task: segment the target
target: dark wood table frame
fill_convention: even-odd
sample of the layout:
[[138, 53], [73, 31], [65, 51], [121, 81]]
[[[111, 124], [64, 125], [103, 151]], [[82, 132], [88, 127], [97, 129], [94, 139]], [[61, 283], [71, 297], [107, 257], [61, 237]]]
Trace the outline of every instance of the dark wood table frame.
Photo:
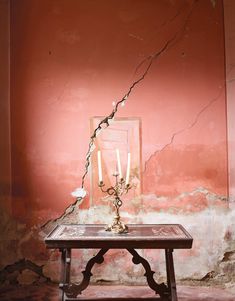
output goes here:
[[[175, 224], [133, 225], [128, 225], [129, 232], [125, 234], [115, 234], [104, 230], [104, 225], [81, 225], [75, 224], [73, 225], [59, 225], [46, 237], [45, 241], [47, 248], [58, 249], [61, 251], [61, 281], [59, 285], [62, 291], [61, 301], [70, 300], [83, 300], [79, 295], [88, 287], [92, 273], [91, 271], [95, 263], [100, 264], [104, 261], [104, 254], [110, 249], [125, 249], [133, 256], [132, 260], [134, 264], [142, 264], [145, 270], [145, 276], [149, 286], [160, 298], [160, 300], [166, 300], [177, 301], [177, 293], [174, 269], [173, 254], [173, 249], [190, 249], [192, 246], [193, 239], [182, 225]], [[167, 284], [163, 283], [159, 284], [153, 278], [154, 273], [151, 269], [149, 262], [138, 254], [135, 249], [165, 249], [165, 254], [166, 268]], [[83, 272], [83, 278], [79, 285], [70, 282], [71, 252], [72, 249], [100, 249], [96, 256], [92, 257], [87, 263], [85, 270]]]

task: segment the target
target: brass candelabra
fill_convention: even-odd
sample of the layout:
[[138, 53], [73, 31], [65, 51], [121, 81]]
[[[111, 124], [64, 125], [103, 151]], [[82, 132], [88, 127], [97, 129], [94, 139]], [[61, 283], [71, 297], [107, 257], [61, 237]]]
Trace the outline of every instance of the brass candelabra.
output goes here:
[[113, 196], [113, 205], [115, 209], [115, 215], [113, 219], [113, 222], [104, 229], [107, 231], [111, 231], [115, 233], [127, 233], [128, 231], [128, 227], [121, 221], [121, 217], [119, 211], [119, 210], [123, 203], [120, 197], [125, 193], [126, 194], [131, 188], [130, 184], [125, 184], [125, 181], [122, 177], [119, 181], [118, 178], [119, 174], [115, 173], [113, 176], [115, 177], [115, 185], [105, 189], [105, 185], [102, 180], [98, 185], [103, 193], [107, 193], [109, 196]]

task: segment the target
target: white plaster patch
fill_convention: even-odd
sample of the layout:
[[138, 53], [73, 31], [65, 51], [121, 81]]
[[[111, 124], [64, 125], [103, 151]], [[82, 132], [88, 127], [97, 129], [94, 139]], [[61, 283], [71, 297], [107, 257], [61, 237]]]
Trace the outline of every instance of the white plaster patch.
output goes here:
[[83, 198], [87, 195], [85, 194], [87, 194], [85, 189], [81, 188], [77, 188], [70, 194], [74, 197], [80, 198], [78, 197]]
[[[226, 210], [217, 210], [213, 208], [212, 209], [208, 209], [202, 212], [185, 215], [181, 214], [173, 215], [174, 214], [150, 212], [144, 215], [142, 219], [143, 223], [178, 223], [183, 225], [192, 236], [194, 240], [192, 249], [187, 252], [179, 250], [175, 251], [175, 255], [176, 273], [179, 278], [187, 278], [200, 279], [210, 271], [214, 270], [221, 260], [228, 248], [228, 244], [224, 239], [227, 229], [233, 224], [233, 234], [235, 231], [235, 225], [232, 223], [235, 217], [235, 211]], [[187, 258], [183, 255], [187, 253]]]
[[[121, 216], [130, 223], [163, 224], [171, 223], [176, 224], [182, 224], [192, 236], [194, 240], [192, 249], [186, 250], [175, 250], [174, 254], [177, 279], [201, 279], [209, 272], [216, 269], [223, 258], [225, 252], [229, 251], [229, 243], [225, 240], [225, 236], [228, 229], [235, 235], [235, 211], [217, 209], [213, 208], [209, 208], [202, 212], [187, 214], [175, 214], [155, 212], [141, 212], [134, 216], [126, 212], [121, 211]], [[101, 223], [107, 224], [111, 222], [113, 217], [113, 213], [108, 206], [98, 206], [85, 210], [77, 211], [79, 223]], [[158, 277], [165, 278], [165, 265], [164, 256], [156, 259], [154, 255], [149, 259], [154, 270], [158, 271]], [[117, 268], [114, 262], [109, 262], [109, 267], [105, 270], [109, 275], [97, 275], [97, 278], [102, 277], [109, 277], [112, 270]], [[117, 280], [131, 283], [134, 278], [130, 279], [128, 275], [119, 275]], [[130, 265], [128, 273], [131, 274], [132, 269]], [[119, 264], [121, 263], [121, 258]]]

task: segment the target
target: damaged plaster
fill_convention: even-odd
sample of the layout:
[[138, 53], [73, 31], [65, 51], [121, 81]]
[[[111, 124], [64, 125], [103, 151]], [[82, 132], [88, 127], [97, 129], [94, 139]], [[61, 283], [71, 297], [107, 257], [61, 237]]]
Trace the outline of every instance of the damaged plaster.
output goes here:
[[[144, 202], [143, 206], [136, 215], [121, 211], [123, 220], [127, 219], [131, 223], [178, 223], [183, 225], [187, 225], [187, 229], [194, 239], [194, 245], [192, 250], [175, 250], [174, 254], [175, 260], [175, 268], [178, 282], [191, 283], [191, 284], [205, 281], [212, 284], [233, 283], [235, 277], [234, 272], [235, 262], [234, 258], [235, 246], [234, 242], [235, 240], [235, 213], [229, 209], [212, 207], [199, 212], [189, 213], [174, 213], [152, 210], [147, 210]], [[94, 268], [93, 282], [108, 281], [126, 283], [133, 283], [144, 284], [146, 279], [143, 275], [142, 269], [133, 265], [129, 256], [125, 251], [117, 250], [111, 250], [105, 257], [105, 263]], [[112, 219], [112, 215], [109, 208], [105, 206], [98, 206], [85, 210], [77, 210], [67, 219], [63, 222], [76, 223], [109, 223]], [[165, 279], [164, 270], [165, 261], [163, 252], [154, 250], [142, 250], [140, 254], [149, 260], [152, 268], [156, 273], [156, 277], [161, 281]], [[74, 280], [81, 276], [81, 262], [85, 263], [96, 252], [87, 250], [85, 253], [81, 253], [72, 260], [80, 267], [74, 271]], [[48, 269], [47, 277], [55, 277], [53, 269]], [[46, 263], [45, 268], [51, 265], [50, 260]], [[127, 273], [122, 273], [124, 265]], [[58, 281], [59, 274], [58, 273], [55, 280]], [[60, 266], [58, 260], [56, 265]], [[116, 273], [111, 273], [114, 269]], [[104, 264], [108, 261], [108, 265]]]
[[[211, 207], [199, 212], [178, 213], [166, 211], [146, 210], [148, 199], [153, 200], [153, 196], [149, 197], [143, 195], [143, 207], [140, 207], [138, 213], [134, 215], [125, 211], [121, 213], [122, 217], [132, 223], [176, 223], [187, 225], [187, 229], [194, 239], [194, 245], [192, 250], [175, 250], [174, 254], [175, 260], [175, 268], [178, 282], [192, 285], [196, 285], [200, 282], [219, 285], [222, 283], [234, 283], [235, 259], [235, 235], [235, 212], [225, 208]], [[8, 265], [3, 268], [0, 273], [0, 280], [2, 285], [13, 284], [28, 284], [38, 282], [49, 282], [47, 281], [59, 282], [60, 268], [60, 256], [59, 252], [49, 251], [47, 260], [38, 260], [34, 259], [38, 264], [24, 258]], [[93, 283], [100, 282], [107, 282], [131, 284], [133, 283], [144, 284], [146, 280], [141, 267], [132, 264], [130, 256], [127, 252], [119, 250], [110, 250], [105, 259], [103, 265], [95, 266], [92, 279]], [[99, 205], [85, 210], [80, 210], [76, 207], [74, 212], [71, 215], [64, 218], [64, 223], [109, 223], [112, 219], [112, 213], [108, 207]], [[155, 252], [151, 250], [143, 250], [139, 253], [149, 260], [152, 268], [155, 272], [156, 278], [163, 282], [165, 278], [164, 271], [164, 254], [159, 251]], [[77, 281], [82, 276], [81, 272], [84, 268], [85, 264], [90, 257], [96, 254], [95, 250], [86, 250], [73, 252], [73, 257], [74, 267], [72, 280]], [[207, 194], [208, 198], [214, 200], [215, 196], [200, 188], [200, 190]], [[122, 273], [124, 265], [126, 269], [126, 273]], [[163, 202], [160, 198], [154, 202]], [[131, 205], [135, 206], [136, 202], [132, 201]], [[205, 233], [209, 234], [205, 240]], [[117, 273], [111, 273], [115, 269]]]
[[[191, 190], [181, 192], [174, 197], [174, 204], [169, 206], [170, 196], [145, 193], [138, 198], [131, 200], [129, 206], [125, 212], [121, 212], [124, 219], [131, 223], [180, 223], [184, 225], [194, 238], [195, 243], [193, 250], [181, 251], [175, 251], [177, 280], [182, 281], [191, 281], [196, 283], [201, 281], [221, 284], [223, 282], [230, 283], [234, 282], [234, 237], [234, 213], [227, 208], [227, 196], [211, 191], [204, 187], [198, 186]], [[58, 218], [49, 220], [42, 225], [38, 225], [27, 229], [26, 225], [21, 223], [15, 224], [8, 223], [9, 244], [7, 244], [8, 251], [13, 247], [17, 252], [16, 256], [11, 256], [1, 263], [0, 280], [4, 283], [15, 283], [26, 284], [43, 281], [59, 282], [59, 252], [43, 250], [44, 246], [43, 239], [50, 230], [60, 223], [107, 223], [112, 220], [112, 212], [105, 204], [86, 209], [79, 209], [84, 199], [78, 198], [74, 203], [68, 206]], [[108, 127], [110, 123], [115, 117], [120, 105], [124, 104], [135, 89], [146, 78], [154, 62], [180, 41], [188, 30], [187, 25], [195, 5], [199, 1], [194, 1], [181, 27], [163, 44], [162, 48], [147, 57], [136, 66], [135, 75], [140, 74], [137, 80], [133, 82], [121, 100], [115, 103], [112, 112], [102, 120], [91, 136], [86, 157], [85, 169], [82, 179], [81, 187], [84, 187], [86, 178], [89, 170], [91, 154], [94, 148], [94, 141], [100, 130]], [[104, 260], [109, 263], [95, 268], [93, 282], [145, 283], [145, 278], [140, 267], [133, 265], [125, 252], [113, 251]], [[218, 95], [207, 103], [197, 114], [189, 125], [173, 133], [169, 138], [169, 142], [152, 154], [145, 162], [145, 172], [148, 166], [150, 159], [174, 144], [175, 137], [193, 128], [198, 122], [201, 116], [213, 106], [220, 98], [224, 88], [220, 88]], [[156, 271], [156, 278], [165, 279], [162, 273], [164, 262], [162, 254], [158, 253], [154, 254], [149, 250], [144, 250], [141, 254], [149, 258], [152, 265], [152, 269]], [[86, 251], [75, 255], [73, 259], [77, 264], [77, 268], [72, 272], [79, 274], [81, 265], [92, 255], [93, 251]], [[167, 25], [180, 16], [181, 12], [179, 9], [168, 21], [164, 22], [163, 26]], [[190, 207], [182, 206], [184, 199], [190, 198], [192, 202], [196, 200]], [[37, 249], [34, 254], [30, 254], [32, 249]], [[124, 275], [123, 266], [127, 269]], [[113, 274], [113, 270], [117, 270], [117, 274]], [[7, 245], [5, 241], [2, 248]], [[63, 91], [60, 97], [64, 97]]]

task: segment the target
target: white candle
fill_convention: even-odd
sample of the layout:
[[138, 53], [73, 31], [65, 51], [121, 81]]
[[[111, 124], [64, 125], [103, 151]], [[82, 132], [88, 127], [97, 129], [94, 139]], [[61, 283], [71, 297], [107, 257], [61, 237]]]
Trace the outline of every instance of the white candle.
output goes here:
[[121, 179], [123, 178], [122, 173], [121, 167], [120, 154], [119, 149], [116, 149], [117, 160], [117, 164], [119, 176]]
[[102, 173], [101, 158], [101, 152], [100, 149], [97, 153], [98, 163], [98, 173], [99, 183], [102, 182]]
[[130, 167], [131, 153], [128, 153], [127, 164], [126, 179], [126, 183], [124, 184], [128, 185], [129, 183], [130, 171]]

